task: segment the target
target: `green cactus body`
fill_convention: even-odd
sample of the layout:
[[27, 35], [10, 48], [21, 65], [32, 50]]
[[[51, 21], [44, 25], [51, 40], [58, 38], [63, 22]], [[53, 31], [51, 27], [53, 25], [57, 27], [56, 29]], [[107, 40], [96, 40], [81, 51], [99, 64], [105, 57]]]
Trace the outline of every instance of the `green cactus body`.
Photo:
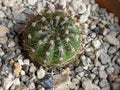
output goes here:
[[45, 12], [40, 15], [35, 16], [29, 23], [25, 29], [25, 30], [23, 33], [23, 46], [26, 51], [28, 55], [32, 60], [36, 61], [44, 66], [54, 67], [57, 66], [63, 66], [67, 64], [73, 60], [76, 57], [80, 50], [80, 46], [81, 36], [80, 29], [79, 27], [75, 25], [75, 20], [73, 19], [69, 16], [63, 13], [63, 12], [56, 11], [53, 13], [54, 12], [50, 13]]

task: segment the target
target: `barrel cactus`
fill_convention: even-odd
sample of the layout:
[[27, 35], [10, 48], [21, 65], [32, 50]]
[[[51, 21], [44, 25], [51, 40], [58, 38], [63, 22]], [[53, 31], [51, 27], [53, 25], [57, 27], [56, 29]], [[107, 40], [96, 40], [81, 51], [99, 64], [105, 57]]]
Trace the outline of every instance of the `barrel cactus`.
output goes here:
[[35, 16], [32, 20], [29, 21], [22, 35], [23, 41], [22, 45], [27, 54], [30, 58], [31, 60], [35, 61], [40, 64], [44, 66], [50, 67], [63, 66], [64, 66], [73, 60], [78, 54], [80, 50], [81, 46], [80, 41], [81, 43], [81, 36], [80, 29], [78, 25], [76, 25], [76, 20], [74, 19], [69, 15], [63, 12], [59, 11], [54, 11], [56, 12], [44, 12], [40, 14]]

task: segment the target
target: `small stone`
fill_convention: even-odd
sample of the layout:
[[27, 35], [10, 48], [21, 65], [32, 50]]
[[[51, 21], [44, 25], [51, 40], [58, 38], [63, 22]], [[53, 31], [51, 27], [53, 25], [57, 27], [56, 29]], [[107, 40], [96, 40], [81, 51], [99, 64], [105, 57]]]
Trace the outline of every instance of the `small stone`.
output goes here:
[[23, 75], [25, 75], [25, 71], [23, 70], [21, 70], [20, 74]]
[[22, 22], [23, 20], [23, 23], [26, 19], [26, 17], [24, 13], [18, 14], [19, 13], [15, 14], [14, 15], [14, 19], [18, 22]]
[[112, 74], [114, 72], [114, 68], [110, 66], [107, 68], [106, 67], [106, 71], [108, 75]]
[[24, 65], [24, 63], [22, 59], [18, 59], [18, 61], [20, 65]]
[[9, 30], [6, 26], [0, 25], [0, 37], [1, 37], [5, 36], [8, 32]]
[[107, 86], [108, 85], [108, 81], [105, 79], [103, 79], [99, 82], [99, 86], [102, 88]]
[[3, 11], [0, 11], [0, 19], [5, 17], [5, 15]]
[[29, 88], [23, 85], [16, 85], [14, 90], [31, 90]]
[[73, 1], [72, 4], [73, 10], [77, 13], [81, 14], [85, 13], [86, 9], [86, 5], [78, 0], [79, 1]]
[[36, 86], [35, 88], [35, 83], [34, 82], [30, 82], [28, 87], [29, 87], [30, 90], [35, 90]]
[[79, 67], [75, 68], [75, 71], [76, 73], [84, 71], [83, 70], [83, 68], [82, 67]]
[[2, 37], [0, 37], [0, 44], [5, 44], [6, 43], [8, 39], [7, 35], [6, 35]]
[[42, 68], [41, 66], [39, 70], [37, 70], [37, 77], [38, 79], [42, 79], [45, 75], [45, 69], [44, 71], [43, 66]]
[[10, 42], [9, 40], [8, 47], [14, 47], [15, 46], [15, 42], [11, 40]]
[[38, 1], [36, 0], [27, 0], [27, 2], [29, 5], [33, 5]]
[[112, 90], [119, 90], [120, 88], [120, 82], [118, 83], [114, 82], [113, 84], [112, 82]]
[[99, 58], [102, 64], [106, 64], [110, 62], [111, 60], [111, 58], [109, 57], [110, 56], [105, 53], [101, 53], [100, 57]]
[[51, 76], [52, 75], [47, 74], [44, 76], [45, 77], [41, 79], [36, 82], [38, 85], [42, 85], [44, 88], [48, 89], [53, 88], [53, 80]]
[[90, 78], [93, 79], [95, 79], [96, 75], [92, 73], [91, 75], [90, 73]]
[[108, 54], [110, 55], [114, 54], [117, 50], [117, 47], [113, 46], [110, 46], [108, 50]]
[[59, 5], [63, 7], [64, 9], [66, 6], [66, 0], [60, 0]]
[[13, 7], [15, 3], [17, 0], [6, 0], [2, 2], [4, 3], [3, 4], [8, 7]]
[[24, 64], [23, 66], [22, 64], [22, 69], [26, 72], [24, 73], [28, 73], [29, 69], [29, 65]]
[[120, 67], [120, 59], [119, 57], [116, 61], [116, 62]]
[[100, 72], [99, 70], [99, 77], [103, 79], [103, 78], [106, 79], [108, 75], [107, 75], [105, 71], [101, 70]]
[[16, 85], [20, 85], [20, 81], [19, 78], [17, 78], [13, 80], [13, 84]]
[[105, 41], [113, 45], [118, 46], [120, 45], [120, 44], [119, 40], [111, 35], [107, 35], [102, 39]]
[[80, 81], [76, 78], [73, 78], [72, 81], [72, 83], [77, 84], [79, 84]]
[[29, 79], [30, 78], [26, 75], [22, 75], [21, 77], [21, 81], [24, 82], [28, 81]]
[[98, 40], [94, 40], [93, 39], [92, 44], [96, 49], [100, 48], [101, 44], [102, 43]]
[[110, 90], [110, 85], [106, 85], [108, 86], [102, 88], [101, 90]]
[[18, 77], [21, 71], [22, 67], [19, 63], [15, 63], [14, 66], [14, 74], [17, 78]]
[[36, 71], [36, 68], [33, 63], [29, 65], [31, 66], [30, 67], [29, 71], [32, 73]]
[[101, 89], [97, 86], [91, 83], [93, 82], [90, 80], [85, 80], [84, 82], [83, 80], [82, 86], [84, 89], [85, 90], [99, 90]]
[[70, 89], [75, 89], [76, 85], [76, 84], [72, 82], [71, 81], [68, 85]]
[[24, 64], [29, 65], [30, 64], [30, 60], [28, 59], [24, 59]]
[[8, 89], [12, 86], [14, 77], [11, 73], [9, 73], [7, 78], [4, 78], [3, 81], [4, 81], [3, 90], [10, 90]]
[[0, 55], [1, 57], [5, 54], [3, 50], [0, 48]]
[[95, 34], [94, 32], [90, 34], [91, 38], [95, 38], [96, 36], [96, 32]]
[[107, 53], [108, 49], [110, 45], [111, 44], [105, 42], [101, 44], [101, 47], [105, 53]]
[[112, 82], [117, 78], [118, 78], [118, 75], [114, 73], [113, 73], [109, 75], [108, 79], [111, 83]]

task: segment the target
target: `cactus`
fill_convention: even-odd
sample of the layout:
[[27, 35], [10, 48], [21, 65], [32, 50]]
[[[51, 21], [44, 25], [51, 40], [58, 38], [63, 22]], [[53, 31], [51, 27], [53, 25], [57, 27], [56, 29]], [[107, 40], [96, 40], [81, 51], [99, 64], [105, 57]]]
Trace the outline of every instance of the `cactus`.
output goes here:
[[78, 25], [76, 25], [76, 20], [71, 17], [63, 12], [59, 11], [54, 11], [56, 12], [42, 12], [41, 14], [37, 15], [31, 20], [28, 23], [25, 29], [25, 30], [22, 35], [23, 41], [22, 45], [23, 45], [24, 50], [26, 51], [28, 56], [29, 56], [31, 60], [35, 61], [44, 66], [50, 67], [63, 66], [67, 64], [73, 60], [76, 57], [80, 50], [81, 46], [80, 42], [81, 40], [81, 36], [80, 29]]

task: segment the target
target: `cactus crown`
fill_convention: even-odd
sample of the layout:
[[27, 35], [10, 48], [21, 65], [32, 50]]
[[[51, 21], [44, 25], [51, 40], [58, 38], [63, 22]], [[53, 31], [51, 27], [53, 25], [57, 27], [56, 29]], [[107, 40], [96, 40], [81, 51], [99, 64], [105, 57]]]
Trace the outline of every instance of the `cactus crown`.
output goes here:
[[63, 66], [67, 64], [75, 58], [78, 53], [80, 49], [80, 45], [81, 37], [80, 28], [74, 24], [77, 22], [71, 17], [70, 16], [65, 14], [65, 13], [59, 11], [55, 11], [55, 12], [48, 13], [50, 12], [45, 12], [41, 14], [36, 16], [30, 21], [25, 30], [23, 33], [23, 46], [25, 50], [26, 50], [28, 55], [32, 60], [36, 61], [44, 66], [50, 66], [48, 67], [59, 66]]

